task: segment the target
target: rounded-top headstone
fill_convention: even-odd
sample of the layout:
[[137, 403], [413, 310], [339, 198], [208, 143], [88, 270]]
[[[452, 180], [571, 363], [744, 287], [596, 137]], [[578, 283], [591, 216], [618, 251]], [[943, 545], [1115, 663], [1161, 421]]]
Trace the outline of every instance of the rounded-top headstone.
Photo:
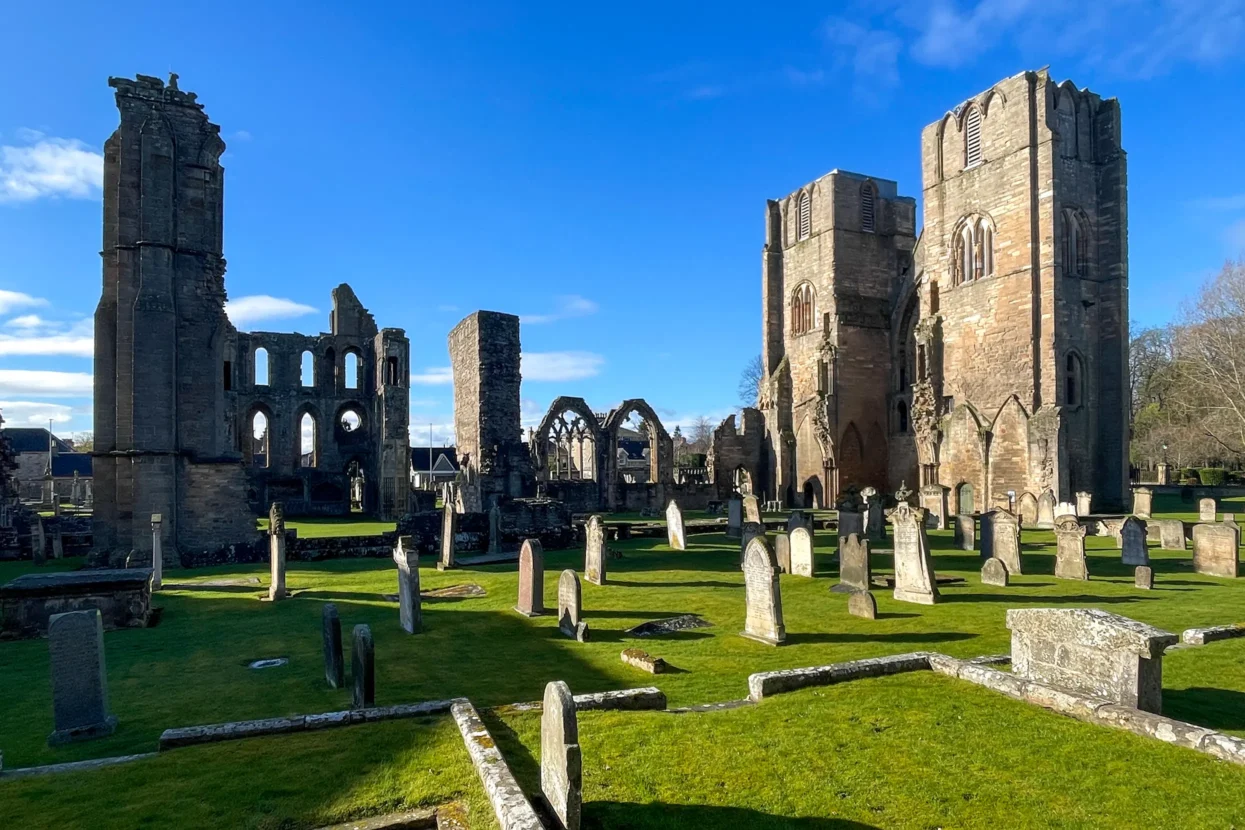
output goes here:
[[876, 619], [877, 613], [876, 600], [870, 591], [854, 591], [849, 595], [848, 608], [849, 614], [860, 618], [872, 620]]
[[982, 569], [981, 578], [983, 584], [999, 587], [1008, 587], [1009, 575], [1008, 569], [1003, 561], [997, 558], [991, 557], [985, 561]]

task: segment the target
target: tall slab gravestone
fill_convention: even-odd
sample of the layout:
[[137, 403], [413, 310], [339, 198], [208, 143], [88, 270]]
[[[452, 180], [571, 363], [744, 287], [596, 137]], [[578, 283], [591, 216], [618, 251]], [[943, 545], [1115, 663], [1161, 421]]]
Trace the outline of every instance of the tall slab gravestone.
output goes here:
[[544, 591], [543, 547], [538, 539], [526, 539], [520, 548], [518, 598], [515, 610], [524, 616], [533, 617], [543, 615], [545, 611], [543, 603]]
[[286, 586], [286, 539], [283, 504], [279, 502], [272, 502], [270, 509], [269, 525], [270, 569], [271, 577], [269, 595], [269, 601], [281, 600], [288, 597], [288, 592]]
[[749, 542], [754, 538], [759, 537], [764, 538], [766, 534], [764, 526], [758, 522], [745, 522], [742, 528], [741, 534], [740, 562], [742, 566]]
[[162, 586], [163, 564], [162, 543], [162, 514], [156, 513], [151, 515], [152, 537], [152, 576], [151, 591], [161, 590]]
[[749, 494], [744, 496], [742, 500], [743, 510], [743, 519], [745, 523], [750, 522], [761, 523], [761, 516], [759, 500], [755, 495]]
[[840, 548], [840, 582], [831, 590], [838, 592], [869, 591], [871, 587], [870, 541], [852, 533], [843, 542]]
[[811, 514], [806, 514], [800, 510], [793, 510], [789, 517], [787, 524], [787, 532], [789, 532], [797, 527], [804, 527], [811, 531], [813, 528], [813, 520]]
[[352, 634], [352, 708], [356, 709], [373, 707], [375, 703], [375, 678], [374, 645], [370, 627], [364, 623], [354, 626]]
[[1091, 515], [1092, 501], [1092, 493], [1085, 491], [1079, 491], [1075, 494], [1076, 504], [1076, 512], [1079, 517], [1086, 517]]
[[939, 595], [936, 584], [936, 579], [929, 551], [922, 509], [912, 507], [904, 501], [888, 513], [893, 532], [895, 578], [894, 599], [901, 601], [931, 605], [937, 602]]
[[1149, 488], [1143, 487], [1137, 487], [1133, 489], [1133, 506], [1132, 513], [1139, 518], [1144, 519], [1151, 519], [1153, 491]]
[[1193, 546], [1193, 566], [1197, 573], [1220, 577], [1237, 578], [1239, 571], [1239, 535], [1232, 527], [1219, 523], [1200, 523], [1195, 525], [1192, 532]]
[[978, 540], [980, 547], [980, 554], [983, 559], [991, 558], [993, 554], [994, 542], [994, 516], [998, 509], [997, 507], [980, 515], [979, 534]]
[[587, 642], [589, 635], [588, 624], [582, 620], [582, 590], [578, 574], [574, 570], [566, 569], [560, 575], [558, 585], [558, 617], [560, 630], [567, 636], [580, 642]]
[[447, 498], [443, 506], [440, 546], [440, 555], [437, 565], [438, 570], [446, 570], [455, 567], [455, 541], [458, 517], [453, 502]]
[[501, 552], [501, 509], [495, 501], [489, 511], [489, 553], [496, 554]]
[[671, 499], [666, 510], [666, 517], [668, 536], [668, 544], [672, 549], [681, 551], [686, 550], [686, 535], [683, 514], [677, 503]]
[[864, 535], [864, 514], [858, 511], [843, 509], [838, 510], [838, 535], [841, 540], [850, 534]]
[[577, 715], [573, 695], [564, 681], [554, 681], [547, 684], [542, 703], [541, 736], [541, 791], [561, 830], [578, 830], [581, 824], [582, 798], [582, 756], [578, 738]]
[[814, 566], [813, 539], [812, 534], [805, 527], [797, 527], [789, 534], [791, 574], [810, 578], [814, 576]]
[[778, 571], [776, 558], [763, 537], [758, 536], [750, 540], [745, 553], [743, 569], [745, 581], [745, 625], [742, 636], [772, 645], [780, 645], [785, 639]]
[[97, 609], [51, 615], [49, 619], [48, 634], [54, 721], [54, 730], [47, 740], [51, 746], [109, 735], [115, 731], [118, 719], [109, 713], [102, 617]]
[[742, 529], [743, 519], [743, 501], [738, 497], [732, 497], [728, 502], [728, 521], [726, 534], [728, 538], [739, 538]]
[[1056, 541], [1055, 577], [1060, 579], [1079, 580], [1089, 580], [1084, 542], [1087, 530], [1075, 517], [1063, 516], [1056, 521], [1054, 530]]
[[1133, 516], [1127, 516], [1122, 523], [1120, 530], [1122, 563], [1129, 566], [1149, 565], [1146, 522]]
[[45, 528], [41, 517], [37, 517], [32, 524], [31, 541], [33, 561], [35, 565], [42, 565], [46, 564], [46, 548], [47, 544]]
[[422, 621], [418, 552], [414, 548], [412, 536], [400, 536], [393, 550], [392, 557], [397, 567], [400, 622], [402, 629], [411, 635], [421, 631]]
[[586, 581], [599, 585], [604, 585], [607, 580], [607, 574], [605, 534], [605, 527], [602, 517], [598, 515], [592, 515], [585, 526], [585, 538], [586, 542], [584, 572]]
[[325, 603], [322, 607], [322, 638], [325, 678], [331, 688], [342, 688], [344, 684], [344, 666], [341, 625], [337, 608], [334, 603]]
[[1053, 528], [1055, 516], [1054, 512], [1057, 500], [1053, 492], [1048, 489], [1038, 497], [1038, 511], [1036, 527], [1046, 529]]
[[1017, 498], [1016, 509], [1019, 520], [1023, 527], [1029, 528], [1033, 528], [1037, 526], [1038, 518], [1038, 504], [1037, 497], [1033, 494], [1029, 492], [1024, 492]]
[[954, 523], [954, 543], [958, 549], [966, 551], [975, 551], [977, 542], [976, 535], [976, 517], [971, 514], [958, 514], [953, 517]]
[[1158, 520], [1160, 544], [1162, 550], [1184, 550], [1186, 546], [1185, 526], [1182, 520]]
[[1006, 567], [1009, 575], [1019, 575], [1023, 573], [1021, 557], [1020, 534], [1020, 527], [1016, 516], [1007, 511], [997, 510], [993, 512], [993, 540], [992, 557], [1001, 561]]
[[1199, 500], [1199, 522], [1212, 522], [1216, 521], [1217, 515], [1217, 506], [1214, 498], [1203, 498]]
[[775, 551], [776, 559], [780, 572], [789, 574], [792, 573], [791, 554], [791, 542], [789, 533], [780, 533], [775, 534]]

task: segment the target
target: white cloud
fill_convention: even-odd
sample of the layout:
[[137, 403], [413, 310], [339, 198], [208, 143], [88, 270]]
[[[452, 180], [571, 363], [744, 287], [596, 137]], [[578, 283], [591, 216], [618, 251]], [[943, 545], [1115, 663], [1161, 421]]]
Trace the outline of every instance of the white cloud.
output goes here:
[[40, 328], [46, 325], [45, 321], [37, 315], [32, 314], [17, 317], [12, 319], [8, 322], [9, 326], [17, 328]]
[[556, 298], [556, 311], [544, 314], [520, 316], [520, 322], [529, 325], [550, 323], [565, 319], [587, 316], [595, 313], [600, 309], [597, 303], [578, 295], [563, 295]]
[[426, 367], [423, 373], [416, 373], [411, 375], [411, 382], [416, 384], [431, 385], [439, 385], [452, 383], [453, 378], [451, 367]]
[[432, 446], [442, 447], [456, 445], [455, 429], [453, 423], [423, 423], [412, 421], [409, 426], [411, 445], [417, 447], [428, 446], [430, 425]]
[[823, 31], [826, 41], [836, 52], [839, 64], [849, 66], [855, 78], [854, 91], [858, 97], [875, 98], [879, 91], [888, 90], [899, 83], [898, 57], [902, 49], [902, 43], [899, 37], [886, 29], [874, 28], [853, 21], [840, 18], [832, 18], [826, 21]]
[[39, 307], [47, 306], [49, 302], [45, 299], [34, 297], [25, 293], [5, 290], [0, 289], [0, 315], [8, 314], [12, 311], [20, 308]]
[[523, 352], [521, 364], [523, 379], [527, 381], [568, 381], [589, 378], [598, 375], [605, 359], [600, 355], [588, 352], [572, 351], [561, 352]]
[[0, 401], [0, 414], [8, 426], [15, 426], [21, 424], [28, 424], [46, 426], [50, 420], [56, 423], [67, 423], [73, 419], [73, 409], [66, 405], [43, 402], [19, 401]]
[[231, 321], [236, 327], [243, 328], [259, 322], [268, 320], [294, 318], [317, 312], [316, 308], [285, 298], [279, 298], [266, 295], [251, 295], [228, 300], [225, 305], [225, 311]]
[[21, 131], [20, 137], [31, 142], [28, 146], [0, 146], [0, 201], [27, 201], [46, 196], [88, 199], [97, 197], [102, 187], [103, 156], [88, 145], [78, 140], [47, 137], [32, 131]]
[[42, 397], [75, 397], [90, 396], [94, 393], [92, 375], [86, 373], [34, 370], [0, 369], [0, 394]]
[[231, 139], [244, 142], [252, 141], [253, 136], [248, 130], [237, 130], [231, 135]]
[[90, 357], [94, 356], [93, 323], [92, 318], [85, 318], [68, 326], [64, 323], [46, 321], [36, 315], [27, 315], [10, 321], [9, 325], [20, 330], [18, 335], [0, 334], [0, 356], [57, 356]]

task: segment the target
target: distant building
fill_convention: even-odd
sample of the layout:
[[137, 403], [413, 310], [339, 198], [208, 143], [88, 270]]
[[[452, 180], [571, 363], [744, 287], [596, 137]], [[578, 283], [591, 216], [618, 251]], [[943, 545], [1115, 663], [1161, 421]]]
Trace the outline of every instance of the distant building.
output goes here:
[[412, 489], [428, 490], [437, 485], [454, 481], [458, 473], [459, 467], [456, 447], [412, 447], [410, 477]]
[[77, 504], [88, 504], [91, 500], [92, 474], [92, 459], [90, 454], [75, 452], [71, 443], [56, 436], [44, 428], [6, 428], [0, 431], [9, 442], [18, 465], [15, 475], [19, 497], [25, 501], [48, 503], [52, 501], [53, 493], [63, 501]]

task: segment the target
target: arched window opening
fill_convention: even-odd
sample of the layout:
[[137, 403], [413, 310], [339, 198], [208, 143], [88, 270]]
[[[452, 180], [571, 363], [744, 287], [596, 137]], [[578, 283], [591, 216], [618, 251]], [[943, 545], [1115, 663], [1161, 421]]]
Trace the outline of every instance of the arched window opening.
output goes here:
[[876, 192], [872, 182], [867, 182], [863, 185], [861, 197], [862, 211], [862, 231], [869, 233], [875, 233], [875, 212]]
[[792, 297], [791, 308], [792, 331], [793, 335], [801, 335], [813, 330], [816, 315], [816, 298], [811, 284], [803, 283], [795, 289]]
[[268, 417], [261, 411], [257, 411], [252, 414], [250, 425], [250, 458], [252, 466], [268, 468], [270, 455], [269, 451], [270, 439]]
[[254, 357], [254, 384], [257, 386], [265, 386], [269, 385], [269, 355], [266, 348], [260, 347], [255, 350]]
[[353, 433], [362, 428], [364, 423], [362, 413], [352, 406], [341, 411], [339, 418], [339, 423], [343, 432], [348, 433]]
[[967, 114], [965, 122], [965, 167], [970, 168], [982, 162], [981, 151], [981, 137], [982, 119], [980, 110], [976, 106], [972, 106]]
[[309, 349], [302, 352], [301, 361], [301, 372], [300, 370], [301, 384], [304, 387], [315, 387], [314, 358], [313, 354]]
[[392, 386], [401, 386], [399, 375], [399, 359], [395, 356], [387, 356], [385, 364], [385, 384]]
[[951, 265], [952, 275], [952, 284], [956, 285], [994, 275], [995, 269], [995, 258], [994, 254], [995, 234], [991, 220], [984, 216], [972, 215], [962, 219], [954, 236]]
[[1066, 360], [1065, 379], [1065, 405], [1071, 407], [1081, 406], [1083, 400], [1083, 368], [1081, 358], [1076, 353], [1069, 353]]
[[803, 191], [800, 196], [798, 204], [798, 240], [805, 240], [811, 235], [811, 198], [808, 191]]
[[345, 356], [345, 389], [358, 389], [359, 379], [362, 372], [362, 360], [360, 355], [356, 352], [348, 352]]
[[[596, 481], [598, 475], [596, 459], [597, 453], [595, 424], [589, 422], [575, 410], [565, 410], [550, 424], [545, 444], [546, 464], [551, 480]], [[630, 444], [620, 447], [620, 458], [624, 464], [630, 459], [626, 447], [634, 449]]]
[[1088, 276], [1088, 234], [1080, 215], [1075, 210], [1065, 210], [1063, 228], [1063, 257], [1067, 274], [1071, 276]]
[[909, 410], [906, 402], [900, 401], [897, 408], [898, 432], [903, 433], [907, 433], [909, 429]]
[[300, 449], [299, 466], [305, 468], [315, 468], [317, 464], [317, 431], [315, 419], [310, 412], [304, 412], [299, 421]]

